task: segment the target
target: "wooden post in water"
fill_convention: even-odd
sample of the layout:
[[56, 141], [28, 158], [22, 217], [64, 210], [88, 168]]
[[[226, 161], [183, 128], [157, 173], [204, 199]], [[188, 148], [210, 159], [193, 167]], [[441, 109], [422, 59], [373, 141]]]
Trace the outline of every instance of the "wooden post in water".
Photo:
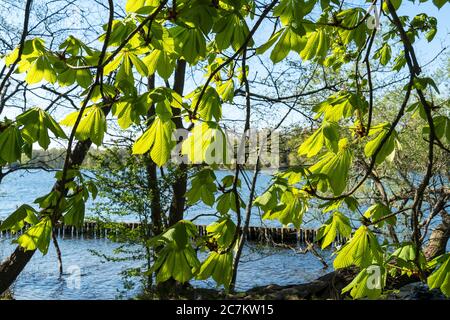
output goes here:
[[[249, 226], [246, 238], [249, 241], [257, 241], [265, 243], [269, 243], [272, 241], [276, 243], [297, 244], [304, 244], [307, 242], [315, 242], [317, 235], [317, 229], [309, 229], [281, 227], [263, 227]], [[104, 224], [91, 221], [85, 221], [82, 226], [78, 227], [71, 226], [60, 223], [55, 226], [54, 229], [58, 236], [63, 238], [68, 237], [85, 237], [83, 236], [96, 238], [99, 237], [107, 237], [110, 228], [105, 226]], [[134, 230], [140, 226], [140, 224], [135, 222], [123, 222], [121, 226]], [[196, 225], [199, 236], [207, 236], [207, 226], [202, 224], [203, 225]], [[347, 239], [338, 234], [334, 241], [335, 245], [341, 245], [345, 243]], [[5, 230], [0, 232], [0, 237], [11, 237], [11, 232]], [[17, 235], [22, 235], [29, 226], [27, 224], [25, 227], [17, 232]], [[116, 236], [119, 229], [115, 228]], [[0, 226], [2, 222], [0, 221]]]

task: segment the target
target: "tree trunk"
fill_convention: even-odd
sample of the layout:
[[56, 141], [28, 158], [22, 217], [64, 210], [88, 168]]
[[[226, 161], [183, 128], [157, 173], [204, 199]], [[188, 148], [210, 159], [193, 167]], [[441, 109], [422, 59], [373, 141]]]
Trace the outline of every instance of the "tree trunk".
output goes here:
[[21, 246], [17, 246], [15, 250], [7, 260], [0, 265], [0, 296], [8, 289], [25, 267], [32, 257], [35, 251], [36, 250], [28, 251], [24, 251]]
[[[183, 163], [180, 163], [177, 168], [177, 177], [172, 186], [173, 194], [169, 215], [169, 226], [170, 226], [183, 219], [186, 199], [185, 200], [185, 195], [187, 188], [187, 164]], [[178, 60], [174, 78], [174, 85], [173, 90], [182, 96], [184, 88], [186, 67], [186, 61], [182, 60]], [[184, 128], [181, 117], [180, 118], [181, 111], [176, 108], [172, 108], [173, 116], [173, 121], [175, 124], [177, 129], [182, 129]], [[182, 139], [177, 142], [181, 143]]]
[[[151, 206], [152, 229], [153, 235], [159, 235], [163, 231], [163, 227], [161, 207], [161, 197], [159, 188], [158, 183], [157, 170], [157, 166], [151, 158], [149, 152], [144, 155], [144, 159], [146, 167], [147, 181], [148, 189], [150, 190], [152, 197], [150, 206]], [[155, 88], [155, 76], [153, 75], [148, 78], [148, 90], [151, 90]], [[147, 120], [152, 118], [155, 114], [155, 107], [153, 103], [149, 109], [147, 116]]]
[[427, 246], [424, 251], [425, 257], [429, 260], [433, 259], [433, 258], [445, 253], [448, 240], [450, 236], [450, 215], [444, 211], [442, 215], [442, 220], [441, 224], [436, 227], [433, 231], [430, 236], [429, 242]]

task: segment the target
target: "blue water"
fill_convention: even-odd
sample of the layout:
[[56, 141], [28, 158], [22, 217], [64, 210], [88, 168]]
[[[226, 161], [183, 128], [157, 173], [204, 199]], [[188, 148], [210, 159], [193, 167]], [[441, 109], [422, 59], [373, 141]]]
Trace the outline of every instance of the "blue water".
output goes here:
[[[139, 261], [130, 261], [112, 262], [93, 254], [90, 250], [94, 250], [110, 256], [119, 245], [107, 239], [86, 239], [80, 238], [59, 239], [62, 255], [63, 265], [67, 273], [59, 277], [56, 255], [52, 244], [46, 256], [37, 252], [21, 274], [13, 287], [13, 292], [16, 299], [106, 299], [131, 298], [139, 292], [139, 283], [131, 290], [124, 290], [124, 283], [121, 272], [131, 267], [138, 267], [143, 263]], [[323, 265], [311, 253], [299, 254], [290, 249], [257, 246], [250, 244], [245, 247], [239, 269], [236, 289], [243, 290], [256, 286], [265, 285], [273, 283], [281, 285], [308, 282], [330, 271], [323, 269]], [[54, 182], [54, 173], [38, 171], [36, 172], [17, 172], [5, 177], [0, 186], [0, 220], [5, 218], [19, 206], [24, 203], [32, 204], [34, 199], [49, 192]], [[4, 259], [14, 250], [15, 246], [10, 238], [0, 238], [0, 260]], [[191, 218], [199, 214], [214, 213], [214, 209], [203, 205], [198, 205], [191, 207], [186, 217]], [[256, 191], [261, 192], [268, 186], [270, 179], [269, 174], [262, 174]], [[252, 225], [261, 225], [262, 221], [256, 208], [252, 217]], [[195, 285], [206, 287], [214, 287], [214, 281], [194, 281]], [[197, 223], [209, 223], [213, 217], [202, 217], [196, 220]], [[326, 250], [323, 254], [325, 259], [330, 262], [330, 252]], [[90, 201], [87, 206], [89, 215], [95, 203]], [[217, 172], [218, 179], [227, 174], [226, 172]], [[274, 221], [265, 222], [269, 225], [280, 225]], [[242, 192], [245, 200], [246, 193]], [[133, 220], [133, 215], [128, 218]]]

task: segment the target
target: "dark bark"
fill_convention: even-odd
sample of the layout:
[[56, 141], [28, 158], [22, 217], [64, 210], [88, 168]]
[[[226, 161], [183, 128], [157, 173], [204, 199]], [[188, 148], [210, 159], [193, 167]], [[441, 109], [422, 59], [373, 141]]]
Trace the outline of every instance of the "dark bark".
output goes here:
[[[169, 227], [182, 220], [184, 216], [185, 204], [186, 200], [185, 195], [187, 188], [187, 165], [183, 162], [176, 167], [176, 176], [175, 181], [171, 184], [173, 194], [169, 214], [168, 225]], [[167, 280], [167, 281], [160, 283], [156, 286], [156, 290], [161, 298], [166, 299], [179, 294], [179, 291], [183, 291], [183, 285], [179, 283], [172, 278]], [[182, 96], [184, 88], [186, 67], [186, 61], [181, 59], [177, 61], [177, 66], [175, 72], [173, 90]], [[173, 117], [172, 120], [174, 122], [177, 129], [183, 129], [184, 127], [180, 116], [182, 111], [176, 108], [172, 108]], [[182, 143], [184, 137], [181, 137], [177, 143]]]
[[27, 251], [25, 252], [21, 246], [17, 246], [15, 250], [7, 260], [0, 265], [0, 296], [4, 293], [16, 279], [17, 277], [22, 271], [27, 264], [31, 259], [35, 251]]
[[424, 251], [424, 253], [427, 259], [430, 260], [435, 257], [445, 253], [446, 248], [450, 235], [450, 215], [444, 211], [443, 212], [442, 217], [442, 221], [433, 231], [430, 236], [428, 244]]
[[[375, 183], [375, 185], [382, 199], [383, 204], [390, 209], [390, 205], [388, 197], [385, 189], [383, 184], [381, 180], [376, 174], [373, 170], [372, 173], [372, 178]], [[389, 223], [387, 227], [388, 228], [389, 234], [391, 237], [394, 243], [398, 244], [399, 242], [394, 226], [390, 225]]]
[[340, 292], [347, 284], [351, 282], [357, 273], [357, 269], [351, 268], [347, 268], [334, 271], [327, 274], [309, 283], [285, 286], [271, 285], [260, 287], [256, 287], [248, 291], [241, 297], [245, 299], [265, 299], [269, 300], [302, 299], [310, 299], [314, 298], [321, 299], [337, 299], [341, 298]]
[[[177, 174], [176, 181], [172, 184], [173, 195], [169, 215], [169, 226], [170, 226], [183, 219], [186, 199], [185, 195], [187, 188], [187, 164], [183, 163], [180, 163], [177, 168]], [[186, 67], [186, 61], [182, 60], [178, 60], [175, 72], [173, 90], [182, 96], [184, 88]], [[177, 129], [181, 129], [184, 128], [181, 117], [180, 118], [181, 110], [172, 107], [173, 117], [173, 121]], [[181, 143], [182, 139], [181, 137], [178, 143]]]
[[161, 209], [160, 191], [158, 186], [157, 167], [155, 163], [150, 159], [147, 154], [145, 157], [148, 187], [150, 191], [152, 196], [151, 201], [151, 213], [153, 230], [153, 235], [158, 235], [162, 232], [163, 228]]
[[[241, 235], [240, 232], [240, 205], [239, 194], [237, 190], [237, 184], [240, 167], [238, 163], [236, 166], [236, 171], [233, 186], [233, 191], [235, 195], [236, 206], [238, 218], [238, 227], [236, 231], [236, 234], [238, 238], [238, 247], [234, 257], [230, 287], [230, 291], [234, 293], [239, 263], [249, 227], [256, 185], [259, 169], [259, 159], [260, 155], [258, 154], [254, 170], [254, 174], [251, 183], [249, 199], [247, 204], [244, 225]], [[244, 138], [247, 142], [249, 138], [250, 121], [251, 111], [250, 88], [246, 72], [244, 72], [242, 78], [245, 88], [246, 109], [246, 113], [244, 131]], [[247, 49], [243, 49], [242, 64], [242, 69], [246, 70]], [[248, 156], [245, 156], [245, 164], [247, 161]]]
[[[152, 197], [151, 204], [150, 203], [151, 209], [152, 227], [153, 235], [159, 235], [163, 231], [163, 227], [161, 207], [161, 203], [160, 192], [158, 184], [157, 169], [157, 165], [153, 161], [148, 153], [144, 155], [144, 159], [146, 168], [148, 189], [151, 193]], [[148, 89], [151, 90], [155, 88], [155, 75], [148, 77]], [[153, 103], [149, 109], [147, 117], [149, 119], [155, 115], [155, 107]]]

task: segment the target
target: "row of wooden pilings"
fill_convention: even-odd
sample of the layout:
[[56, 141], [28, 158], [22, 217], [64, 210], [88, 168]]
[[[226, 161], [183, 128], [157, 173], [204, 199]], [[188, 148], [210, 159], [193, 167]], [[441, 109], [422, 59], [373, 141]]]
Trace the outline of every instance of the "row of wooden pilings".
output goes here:
[[[309, 242], [311, 243], [315, 241], [317, 234], [317, 230], [313, 229], [303, 229], [272, 227], [262, 227], [250, 226], [246, 235], [246, 239], [249, 241], [264, 243], [304, 244]], [[84, 237], [91, 238], [100, 238], [107, 237], [109, 233], [116, 232], [113, 226], [107, 224], [88, 221], [84, 223], [82, 227], [77, 227], [61, 224], [54, 227], [54, 231], [59, 237], [68, 238]], [[119, 224], [122, 227], [126, 227], [133, 230], [139, 227], [140, 223], [134, 223], [124, 222]], [[200, 236], [207, 236], [207, 225], [196, 225]], [[338, 236], [335, 240], [336, 245], [345, 243], [346, 239]], [[7, 231], [0, 231], [0, 237], [9, 237], [12, 235]], [[25, 230], [22, 230], [17, 233], [20, 234]]]

